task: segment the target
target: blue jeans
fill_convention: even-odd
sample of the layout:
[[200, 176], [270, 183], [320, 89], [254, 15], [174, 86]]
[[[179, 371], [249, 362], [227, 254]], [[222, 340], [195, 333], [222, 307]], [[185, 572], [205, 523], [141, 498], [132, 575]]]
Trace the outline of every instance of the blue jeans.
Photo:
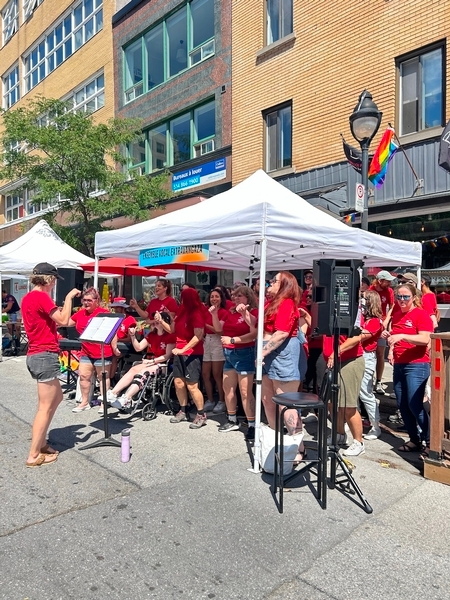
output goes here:
[[429, 416], [423, 406], [423, 402], [426, 384], [430, 374], [430, 363], [408, 363], [406, 364], [394, 364], [393, 377], [393, 383], [399, 409], [411, 441], [416, 444], [423, 442], [429, 447]]

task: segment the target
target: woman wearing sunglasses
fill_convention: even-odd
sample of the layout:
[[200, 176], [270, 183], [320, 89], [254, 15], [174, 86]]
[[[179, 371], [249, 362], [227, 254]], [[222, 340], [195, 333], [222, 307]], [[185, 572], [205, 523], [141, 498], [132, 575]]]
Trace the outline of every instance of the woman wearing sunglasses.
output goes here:
[[429, 419], [428, 414], [423, 407], [423, 400], [427, 381], [430, 374], [430, 360], [429, 349], [430, 335], [433, 331], [433, 324], [429, 315], [421, 307], [416, 288], [412, 283], [399, 285], [396, 294], [396, 302], [399, 310], [394, 310], [392, 314], [391, 331], [382, 334], [388, 341], [390, 348], [389, 359], [393, 366], [393, 383], [399, 409], [409, 436], [410, 440], [397, 449], [401, 452], [421, 452], [421, 459], [428, 455], [429, 447]]

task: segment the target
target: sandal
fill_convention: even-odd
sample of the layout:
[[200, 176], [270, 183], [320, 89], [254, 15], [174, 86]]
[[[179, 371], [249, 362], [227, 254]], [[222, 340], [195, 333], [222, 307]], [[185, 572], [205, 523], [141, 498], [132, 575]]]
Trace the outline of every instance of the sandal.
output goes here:
[[293, 463], [293, 468], [297, 467], [297, 466], [307, 458], [307, 452], [305, 446], [303, 450], [298, 452]]
[[45, 461], [45, 455], [41, 453], [40, 453], [34, 462], [26, 462], [26, 467], [31, 468], [38, 467], [42, 465]]
[[425, 460], [425, 459], [429, 458], [429, 455], [430, 449], [427, 445], [419, 455], [419, 459], [424, 462]]
[[417, 452], [421, 452], [423, 448], [421, 444], [416, 444], [410, 441], [409, 441], [398, 448], [397, 451], [405, 453]]
[[40, 451], [41, 454], [54, 454], [58, 455], [59, 453], [59, 451], [55, 450], [47, 443], [46, 444]]

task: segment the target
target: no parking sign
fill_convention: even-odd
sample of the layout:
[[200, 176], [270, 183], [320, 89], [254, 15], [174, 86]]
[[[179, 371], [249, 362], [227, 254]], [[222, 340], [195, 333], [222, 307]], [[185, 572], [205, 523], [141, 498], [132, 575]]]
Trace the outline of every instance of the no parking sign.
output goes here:
[[364, 209], [364, 208], [365, 186], [361, 183], [356, 183], [355, 211], [362, 213]]

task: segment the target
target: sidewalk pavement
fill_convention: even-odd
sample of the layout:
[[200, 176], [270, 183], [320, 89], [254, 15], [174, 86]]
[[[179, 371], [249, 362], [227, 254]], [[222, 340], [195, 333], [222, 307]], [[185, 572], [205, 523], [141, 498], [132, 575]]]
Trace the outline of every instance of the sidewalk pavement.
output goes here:
[[[35, 384], [27, 373], [24, 357], [6, 359], [0, 364], [2, 480], [0, 600], [166, 599], [313, 600], [436, 599], [448, 597], [450, 552], [450, 487], [423, 479], [417, 456], [401, 456], [393, 450], [402, 443], [402, 436], [384, 425], [381, 439], [366, 443], [366, 454], [351, 460], [356, 467], [354, 476], [374, 511], [370, 516], [337, 489], [328, 492], [328, 509], [323, 512], [308, 486], [308, 477], [295, 480], [290, 491], [285, 492], [285, 514], [279, 515], [269, 489], [271, 476], [250, 473], [251, 453], [242, 432], [219, 434], [216, 427], [226, 416], [214, 417], [200, 430], [190, 430], [186, 423], [173, 425], [161, 411], [154, 421], [132, 420], [111, 410], [110, 431], [117, 440], [122, 429], [131, 426], [132, 459], [127, 464], [120, 463], [120, 449], [110, 447], [80, 450], [85, 444], [103, 438], [102, 417], [94, 410], [72, 414], [73, 401], [65, 399], [55, 415], [49, 440], [62, 452], [55, 464], [33, 469], [24, 468], [36, 403]], [[394, 407], [382, 400], [383, 423]], [[306, 425], [310, 436], [314, 435], [314, 426]]]

